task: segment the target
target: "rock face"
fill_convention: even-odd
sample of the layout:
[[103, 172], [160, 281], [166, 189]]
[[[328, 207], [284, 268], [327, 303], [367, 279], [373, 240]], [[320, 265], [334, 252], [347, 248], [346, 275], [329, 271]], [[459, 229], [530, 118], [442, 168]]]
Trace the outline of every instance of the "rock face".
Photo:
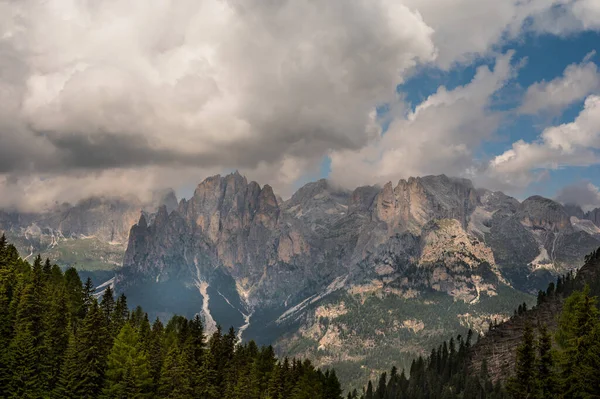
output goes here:
[[[249, 181], [237, 173], [211, 177], [199, 184], [192, 198], [181, 201], [172, 212], [164, 205], [157, 213], [143, 215], [131, 230], [122, 268], [115, 278], [116, 290], [126, 292], [131, 304], [140, 304], [152, 314], [166, 317], [174, 313], [190, 316], [202, 312], [209, 329], [217, 324], [239, 328], [242, 338], [252, 338], [261, 343], [273, 343], [281, 354], [311, 356], [319, 365], [336, 365], [368, 378], [358, 365], [359, 361], [371, 367], [404, 356], [407, 360], [457, 331], [471, 327], [482, 330], [489, 320], [508, 318], [516, 305], [533, 298], [527, 294], [547, 285], [557, 274], [581, 265], [582, 257], [600, 244], [600, 239], [585, 222], [576, 221], [562, 205], [541, 197], [532, 197], [522, 202], [501, 193], [475, 189], [470, 181], [439, 176], [412, 178], [381, 187], [365, 186], [348, 192], [322, 180], [306, 185], [284, 202], [268, 187]], [[382, 345], [389, 350], [381, 354]]]

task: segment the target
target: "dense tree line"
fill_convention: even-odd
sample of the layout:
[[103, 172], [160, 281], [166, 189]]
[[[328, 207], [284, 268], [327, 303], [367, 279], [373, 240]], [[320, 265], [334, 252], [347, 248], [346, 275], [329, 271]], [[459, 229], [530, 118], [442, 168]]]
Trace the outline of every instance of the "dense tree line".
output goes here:
[[253, 342], [239, 344], [233, 329], [224, 334], [219, 327], [207, 340], [202, 322], [198, 316], [192, 320], [176, 315], [165, 325], [158, 319], [151, 324], [141, 308], [129, 311], [126, 297], [122, 295], [115, 299], [111, 288], [107, 287], [99, 301], [94, 295], [94, 287], [89, 279], [83, 285], [76, 270], [71, 268], [65, 271], [38, 256], [32, 265], [20, 258], [16, 248], [0, 238], [0, 398], [161, 398], [334, 399], [341, 398], [342, 393], [335, 372], [318, 370], [307, 360], [277, 360], [271, 347], [259, 347]]
[[[485, 361], [476, 376], [469, 368], [469, 349], [471, 345], [471, 330], [465, 340], [459, 336], [433, 350], [427, 358], [420, 357], [413, 361], [408, 375], [393, 368], [389, 376], [384, 372], [376, 383], [370, 381], [363, 391], [348, 393], [348, 399], [498, 399], [506, 398], [523, 399], [539, 399], [554, 398], [569, 399], [600, 398], [600, 315], [595, 294], [600, 293], [600, 279], [596, 278], [581, 289], [581, 282], [572, 271], [558, 278], [556, 283], [550, 283], [546, 291], [538, 291], [537, 306], [549, 301], [565, 299], [557, 330], [551, 333], [545, 325], [535, 326], [526, 324], [520, 344], [517, 349], [513, 375], [506, 381], [498, 381], [494, 384], [490, 379]], [[586, 256], [585, 262], [600, 262], [600, 249]], [[525, 302], [515, 310], [514, 317], [520, 317], [528, 312]], [[497, 328], [498, 322], [491, 322], [490, 329]]]
[[600, 398], [600, 314], [597, 307], [597, 299], [590, 295], [590, 289], [587, 285], [584, 290], [573, 292], [566, 300], [559, 321], [558, 329], [554, 334], [550, 334], [545, 326], [538, 327], [537, 338], [531, 325], [526, 326], [521, 343], [518, 348], [514, 376], [509, 379], [506, 389], [514, 399], [573, 398]]
[[366, 399], [439, 399], [461, 398], [465, 399], [494, 398], [504, 398], [508, 397], [501, 384], [492, 385], [485, 362], [480, 373], [473, 375], [469, 369], [469, 352], [472, 342], [473, 333], [470, 329], [466, 337], [459, 336], [455, 339], [451, 339], [433, 350], [427, 358], [419, 357], [412, 362], [408, 375], [403, 371], [399, 373], [396, 368], [392, 368], [390, 375], [384, 372], [376, 383], [370, 382], [361, 394], [355, 391], [347, 394], [347, 399], [359, 398]]

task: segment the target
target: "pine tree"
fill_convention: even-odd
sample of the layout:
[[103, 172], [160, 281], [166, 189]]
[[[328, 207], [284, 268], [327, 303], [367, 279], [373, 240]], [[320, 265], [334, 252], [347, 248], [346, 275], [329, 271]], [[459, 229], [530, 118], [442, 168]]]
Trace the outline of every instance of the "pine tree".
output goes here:
[[535, 375], [536, 356], [535, 349], [535, 343], [533, 330], [530, 324], [526, 324], [523, 333], [522, 342], [517, 350], [517, 354], [515, 370], [515, 376], [509, 380], [508, 387], [509, 391], [515, 399], [525, 398], [533, 398], [537, 391]]
[[83, 302], [81, 310], [81, 314], [79, 315], [81, 319], [85, 318], [95, 299], [94, 295], [95, 289], [92, 280], [88, 277], [83, 287], [82, 296], [82, 300]]
[[169, 350], [166, 356], [163, 364], [159, 386], [159, 396], [174, 399], [185, 399], [193, 397], [195, 388], [191, 385], [190, 376], [191, 371], [185, 361], [177, 344], [174, 344]]
[[12, 376], [9, 386], [9, 392], [13, 395], [20, 397], [38, 397], [47, 390], [48, 380], [48, 360], [44, 324], [45, 300], [43, 290], [41, 257], [37, 256], [29, 279], [20, 295], [15, 323], [15, 336], [9, 347], [8, 362], [9, 366], [12, 371]]
[[108, 331], [112, 331], [112, 327], [111, 322], [112, 324], [115, 308], [115, 302], [113, 292], [109, 284], [103, 293], [100, 305], [104, 319], [105, 326]]
[[537, 348], [538, 352], [537, 367], [537, 376], [536, 376], [539, 386], [539, 393], [541, 398], [549, 398], [553, 396], [555, 392], [556, 380], [554, 374], [554, 364], [552, 350], [552, 339], [545, 325], [540, 328]]
[[146, 354], [142, 349], [138, 334], [127, 322], [122, 328], [115, 340], [107, 360], [106, 381], [106, 385], [103, 391], [105, 398], [140, 398], [151, 397], [152, 379], [150, 372], [150, 365]]
[[556, 340], [561, 350], [558, 358], [560, 371], [559, 379], [561, 387], [561, 391], [565, 398], [588, 397], [589, 392], [594, 392], [595, 388], [600, 389], [600, 377], [596, 369], [600, 366], [600, 327], [599, 312], [596, 306], [596, 300], [588, 294], [590, 290], [587, 285], [582, 292], [575, 292], [566, 300], [559, 322], [559, 328], [556, 334]]
[[70, 316], [66, 290], [63, 286], [55, 292], [50, 304], [50, 308], [47, 314], [45, 339], [48, 347], [49, 373], [50, 389], [54, 389], [55, 385], [58, 381], [69, 342], [69, 322]]
[[63, 374], [57, 392], [67, 397], [96, 399], [101, 394], [104, 383], [107, 355], [106, 343], [110, 337], [105, 326], [104, 317], [95, 299], [93, 299], [86, 316], [77, 332], [76, 336], [71, 336], [63, 370]]

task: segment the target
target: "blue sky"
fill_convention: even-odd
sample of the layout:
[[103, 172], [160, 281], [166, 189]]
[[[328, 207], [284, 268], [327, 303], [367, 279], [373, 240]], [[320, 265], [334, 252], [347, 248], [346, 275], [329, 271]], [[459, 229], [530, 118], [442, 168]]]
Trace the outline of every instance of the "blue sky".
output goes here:
[[[541, 115], [515, 115], [514, 110], [518, 108], [528, 87], [537, 82], [548, 81], [561, 77], [566, 67], [572, 64], [579, 64], [585, 59], [596, 64], [600, 63], [600, 32], [585, 32], [565, 36], [529, 34], [498, 47], [495, 51], [502, 53], [511, 50], [516, 51], [512, 63], [521, 65], [515, 78], [495, 94], [494, 103], [491, 108], [509, 113], [497, 130], [493, 139], [484, 142], [476, 149], [475, 156], [485, 160], [509, 150], [513, 142], [518, 140], [533, 141], [549, 126], [572, 122], [582, 109], [584, 97], [561, 110]], [[473, 78], [478, 67], [486, 65], [492, 69], [495, 61], [492, 57], [478, 59], [468, 64], [457, 64], [447, 70], [432, 66], [425, 66], [396, 88], [413, 110], [442, 86], [449, 90], [468, 84]], [[600, 186], [600, 166], [592, 165], [587, 167], [567, 166], [548, 171], [545, 177], [519, 190], [515, 190], [513, 194], [521, 199], [536, 194], [554, 198], [558, 191], [572, 184], [590, 183]], [[331, 160], [326, 155], [321, 162], [318, 177], [328, 178], [331, 171]], [[316, 178], [318, 174], [306, 175], [296, 183], [297, 187]], [[382, 117], [386, 114], [387, 107], [382, 106], [377, 110]], [[384, 133], [387, 128], [387, 121], [382, 126]]]

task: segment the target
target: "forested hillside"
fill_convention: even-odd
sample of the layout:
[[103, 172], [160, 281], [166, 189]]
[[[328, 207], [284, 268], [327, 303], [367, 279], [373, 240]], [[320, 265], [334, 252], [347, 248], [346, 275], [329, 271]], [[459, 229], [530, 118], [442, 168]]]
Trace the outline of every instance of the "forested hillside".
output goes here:
[[[465, 338], [460, 336], [433, 349], [430, 356], [414, 360], [409, 371], [400, 373], [394, 367], [389, 375], [383, 373], [378, 381], [372, 382], [361, 392], [348, 392], [348, 398], [379, 399], [404, 399], [437, 398], [486, 399], [505, 398], [528, 399], [563, 398], [600, 398], [600, 314], [597, 297], [592, 296], [600, 291], [600, 249], [586, 257], [586, 263], [577, 274], [570, 273], [558, 279], [556, 284], [551, 283], [546, 291], [540, 291], [537, 306], [528, 311], [526, 304], [519, 307], [511, 319], [499, 325], [492, 324], [487, 335], [472, 346], [472, 332]], [[499, 358], [506, 362], [504, 367], [491, 373], [487, 360], [498, 361], [493, 351], [504, 352], [510, 347], [513, 353], [505, 353]]]
[[56, 265], [37, 257], [32, 265], [21, 259], [16, 249], [3, 236], [0, 240], [0, 398], [167, 398], [336, 399], [341, 397], [341, 388], [334, 371], [319, 371], [307, 360], [277, 360], [271, 347], [258, 347], [253, 341], [240, 346], [233, 329], [224, 335], [219, 329], [206, 340], [202, 321], [197, 317], [191, 320], [176, 315], [165, 325], [158, 319], [151, 324], [141, 307], [129, 312], [125, 295], [115, 299], [110, 288], [105, 290], [100, 300], [94, 298], [91, 280], [83, 285], [76, 270], [71, 268], [64, 272]]

